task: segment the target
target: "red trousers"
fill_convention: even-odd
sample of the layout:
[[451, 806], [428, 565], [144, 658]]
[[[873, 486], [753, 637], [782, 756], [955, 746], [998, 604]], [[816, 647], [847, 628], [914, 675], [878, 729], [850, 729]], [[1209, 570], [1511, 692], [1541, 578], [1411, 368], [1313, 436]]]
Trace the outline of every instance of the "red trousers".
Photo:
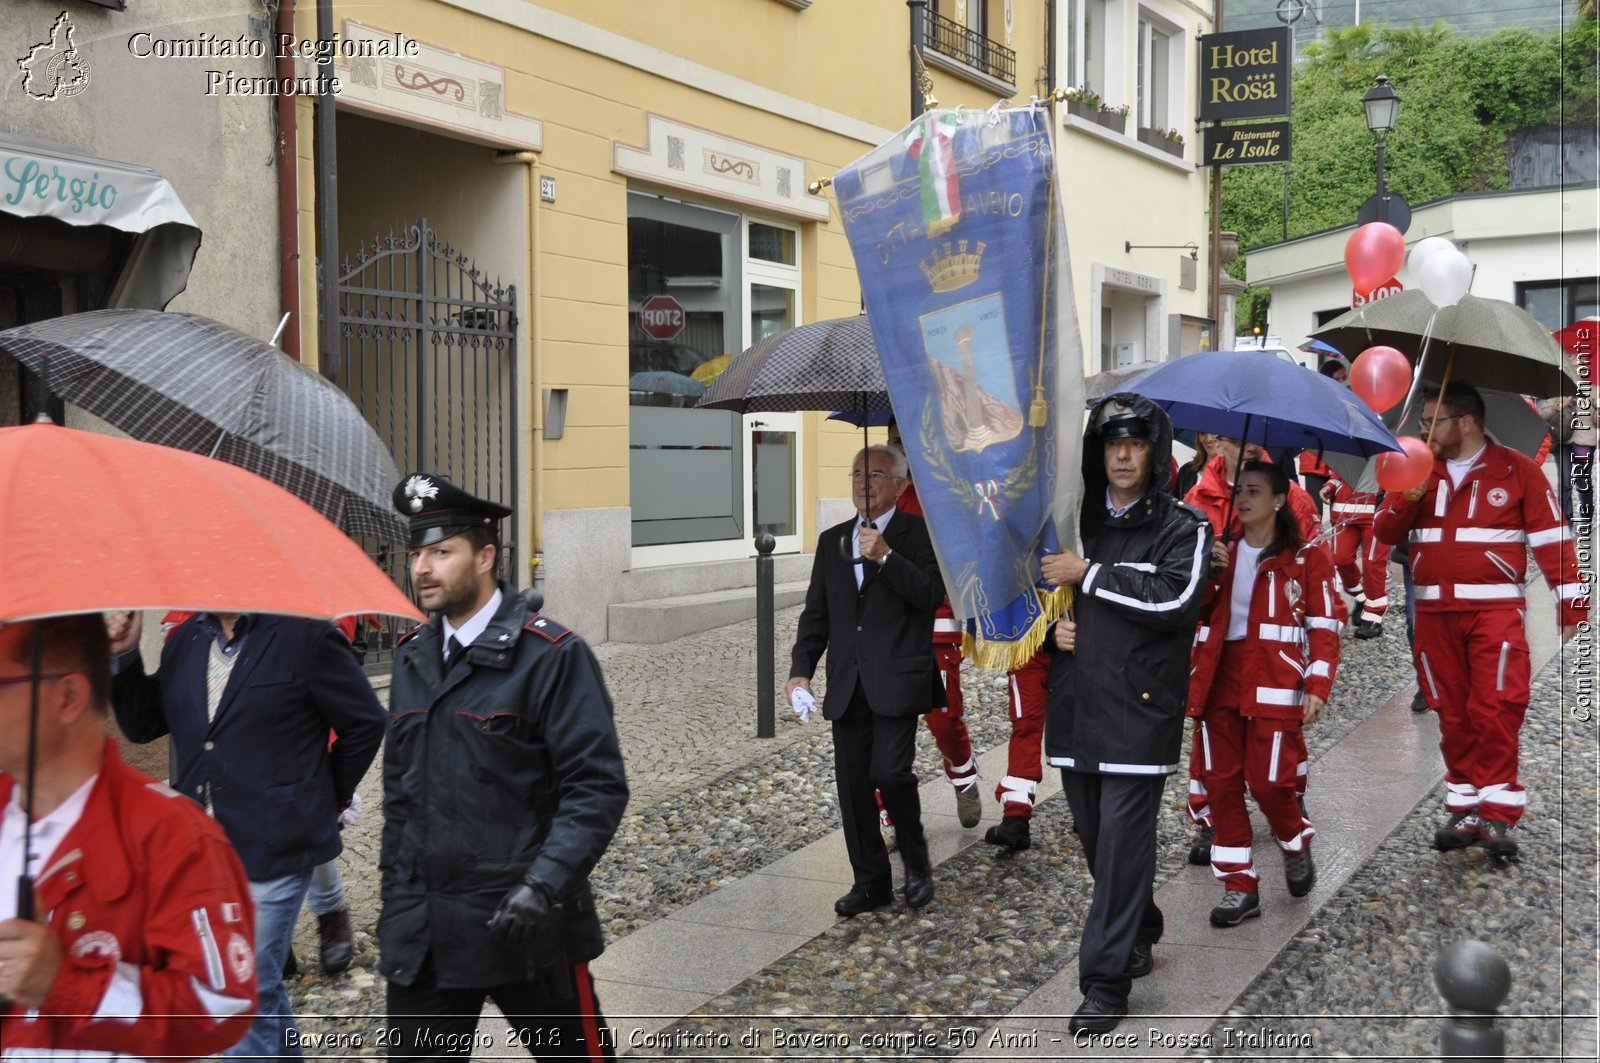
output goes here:
[[1256, 892], [1258, 877], [1253, 865], [1251, 820], [1244, 800], [1247, 787], [1282, 850], [1300, 852], [1316, 832], [1301, 816], [1295, 786], [1304, 745], [1301, 721], [1240, 715], [1240, 707], [1253, 688], [1253, 680], [1244, 675], [1233, 642], [1225, 645], [1212, 693], [1196, 727], [1199, 777], [1209, 799], [1211, 822], [1215, 832], [1211, 850], [1212, 873], [1230, 890]]
[[1526, 805], [1526, 794], [1518, 781], [1519, 737], [1529, 700], [1530, 662], [1522, 610], [1492, 608], [1469, 611], [1417, 611], [1414, 635], [1414, 650], [1420, 686], [1429, 706], [1438, 713], [1441, 736], [1440, 747], [1446, 767], [1446, 807], [1452, 812], [1478, 811], [1480, 817], [1516, 824]]
[[1387, 578], [1389, 547], [1377, 541], [1370, 518], [1364, 523], [1349, 522], [1336, 524], [1332, 547], [1334, 564], [1340, 582], [1346, 592], [1363, 606], [1363, 620], [1381, 620], [1388, 607]]
[[1045, 719], [1045, 686], [1051, 657], [1046, 650], [1040, 649], [1029, 661], [1008, 673], [1008, 711], [1011, 727], [1008, 749], [1007, 774], [996, 787], [996, 800], [1001, 804], [1003, 816], [1031, 818], [1038, 785], [1042, 778], [1042, 742]]
[[932, 709], [924, 718], [943, 759], [944, 770], [952, 785], [964, 789], [977, 781], [977, 767], [968, 731], [964, 721], [964, 700], [960, 681], [961, 647], [947, 643], [935, 643], [934, 648], [947, 698], [948, 707]]

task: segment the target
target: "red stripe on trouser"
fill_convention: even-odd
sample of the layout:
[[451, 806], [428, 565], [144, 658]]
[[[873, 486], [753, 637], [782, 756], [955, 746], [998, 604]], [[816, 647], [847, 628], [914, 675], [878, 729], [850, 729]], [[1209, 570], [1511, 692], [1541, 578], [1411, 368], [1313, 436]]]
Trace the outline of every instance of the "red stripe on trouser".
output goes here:
[[[1008, 673], [1008, 713], [1011, 724], [1008, 752], [1007, 775], [1037, 783], [1042, 780], [1042, 742], [1045, 720], [1046, 682], [1051, 657], [1042, 649], [1024, 664]], [[1002, 782], [995, 790], [996, 801], [1003, 804], [1003, 813], [1010, 816], [1031, 817], [1032, 802], [1024, 800], [1007, 800], [1007, 793]]]
[[587, 1047], [586, 1058], [593, 1060], [604, 1060], [608, 1058], [605, 1054], [597, 1017], [598, 1009], [593, 989], [593, 985], [586, 963], [581, 963], [574, 966], [573, 973], [577, 991], [580, 1013], [580, 1019]]
[[972, 761], [973, 752], [969, 734], [964, 721], [964, 698], [961, 687], [960, 670], [962, 655], [959, 647], [937, 644], [933, 648], [944, 684], [948, 707], [943, 709], [935, 709], [925, 715], [926, 724], [943, 758], [945, 774], [953, 781], [962, 777], [956, 770]]
[[[1214, 832], [1213, 847], [1249, 849], [1253, 833], [1245, 800], [1246, 787], [1267, 820], [1273, 836], [1283, 842], [1298, 838], [1307, 826], [1299, 812], [1295, 789], [1297, 755], [1291, 736], [1301, 728], [1298, 721], [1241, 716], [1238, 705], [1253, 691], [1254, 681], [1244, 674], [1241, 643], [1226, 643], [1217, 671], [1217, 678], [1203, 716], [1210, 755], [1209, 766], [1202, 765], [1201, 780], [1209, 796]], [[1252, 892], [1258, 888], [1249, 864], [1214, 864], [1213, 871], [1229, 889]], [[1274, 737], [1281, 732], [1283, 739], [1275, 744]]]
[[1485, 798], [1478, 803], [1479, 815], [1513, 824], [1520, 818], [1523, 789], [1518, 782], [1520, 730], [1528, 708], [1530, 668], [1527, 640], [1520, 610], [1505, 608], [1480, 608], [1469, 611], [1418, 610], [1414, 635], [1417, 657], [1426, 656], [1431, 684], [1422, 684], [1431, 706], [1438, 712], [1446, 782], [1457, 786], [1457, 799], [1449, 805], [1452, 811], [1465, 811], [1459, 800], [1468, 787], [1481, 792], [1490, 787], [1505, 787], [1501, 792], [1516, 805]]

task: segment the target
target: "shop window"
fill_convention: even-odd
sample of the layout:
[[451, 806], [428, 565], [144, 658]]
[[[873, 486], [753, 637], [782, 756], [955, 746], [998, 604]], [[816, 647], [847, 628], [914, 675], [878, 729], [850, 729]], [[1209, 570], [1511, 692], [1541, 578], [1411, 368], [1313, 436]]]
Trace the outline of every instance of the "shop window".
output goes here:
[[[798, 231], [723, 211], [670, 201], [654, 195], [630, 193], [628, 218], [630, 469], [633, 545], [639, 547], [743, 540], [749, 538], [751, 478], [773, 484], [781, 463], [769, 449], [748, 457], [745, 418], [733, 413], [695, 408], [704, 391], [744, 348], [795, 323], [799, 286]], [[764, 510], [780, 509], [778, 487], [770, 485]], [[793, 523], [793, 505], [782, 520], [769, 517], [764, 524]], [[792, 482], [793, 470], [780, 470]]]

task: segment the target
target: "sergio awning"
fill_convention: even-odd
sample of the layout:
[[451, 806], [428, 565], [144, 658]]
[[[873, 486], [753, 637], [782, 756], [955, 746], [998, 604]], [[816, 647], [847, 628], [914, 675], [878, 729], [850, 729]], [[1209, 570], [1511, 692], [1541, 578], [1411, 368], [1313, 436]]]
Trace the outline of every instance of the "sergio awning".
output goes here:
[[139, 307], [162, 309], [184, 288], [203, 235], [168, 181], [150, 168], [80, 153], [69, 147], [32, 138], [0, 135], [0, 211], [21, 218], [51, 218], [75, 227], [107, 226], [137, 237], [106, 303], [107, 307]]

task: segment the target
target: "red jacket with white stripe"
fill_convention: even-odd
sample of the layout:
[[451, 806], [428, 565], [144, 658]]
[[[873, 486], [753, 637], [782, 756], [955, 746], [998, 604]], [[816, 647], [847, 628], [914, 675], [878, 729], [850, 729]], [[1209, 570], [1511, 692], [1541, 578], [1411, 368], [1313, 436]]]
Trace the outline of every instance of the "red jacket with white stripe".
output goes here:
[[[961, 623], [956, 619], [948, 596], [946, 596], [935, 612], [932, 643], [936, 646], [953, 644], [958, 647], [963, 643]], [[897, 500], [896, 506], [912, 514], [923, 516], [924, 512], [914, 483], [909, 483]]]
[[1410, 502], [1399, 491], [1387, 494], [1375, 520], [1375, 532], [1380, 541], [1394, 545], [1409, 538], [1415, 604], [1418, 611], [1464, 611], [1488, 608], [1523, 608], [1527, 547], [1531, 550], [1557, 602], [1559, 625], [1576, 625], [1588, 615], [1588, 593], [1579, 571], [1571, 534], [1543, 471], [1526, 456], [1490, 441], [1460, 484], [1452, 487], [1444, 460], [1436, 460], [1420, 501]]
[[[1333, 586], [1333, 568], [1324, 549], [1307, 544], [1292, 555], [1281, 553], [1261, 561], [1252, 591], [1246, 635], [1242, 641], [1244, 674], [1256, 683], [1250, 703], [1240, 706], [1242, 715], [1278, 719], [1301, 719], [1305, 695], [1328, 699], [1340, 655], [1339, 638], [1347, 612], [1342, 599]], [[1239, 549], [1235, 542], [1230, 548], [1230, 561], [1220, 579], [1209, 582], [1207, 608], [1196, 630], [1187, 709], [1188, 716], [1203, 716], [1215, 680], [1230, 619], [1231, 590]]]
[[1329, 481], [1335, 486], [1330, 511], [1334, 523], [1339, 524], [1371, 526], [1374, 522], [1380, 494], [1358, 492], [1335, 474]]
[[[1226, 478], [1224, 457], [1219, 456], [1210, 460], [1205, 466], [1196, 484], [1184, 498], [1184, 502], [1201, 510], [1210, 519], [1215, 536], [1220, 539], [1223, 535], [1223, 517], [1231, 509], [1230, 500], [1233, 493], [1232, 483]], [[1317, 538], [1320, 524], [1315, 505], [1309, 494], [1291, 479], [1288, 502], [1297, 521], [1302, 539], [1309, 542]], [[1235, 511], [1231, 517], [1231, 540], [1237, 540], [1242, 534], [1242, 525]]]
[[[57, 1054], [74, 1058], [161, 1059], [215, 1055], [240, 1041], [256, 1013], [254, 910], [244, 870], [219, 826], [195, 803], [128, 766], [108, 738], [104, 760], [80, 817], [63, 837], [35, 882], [36, 909], [60, 942], [65, 957], [38, 1015], [16, 1006], [0, 1014], [0, 1043], [6, 1057]], [[10, 800], [13, 779], [0, 773], [0, 809]]]

